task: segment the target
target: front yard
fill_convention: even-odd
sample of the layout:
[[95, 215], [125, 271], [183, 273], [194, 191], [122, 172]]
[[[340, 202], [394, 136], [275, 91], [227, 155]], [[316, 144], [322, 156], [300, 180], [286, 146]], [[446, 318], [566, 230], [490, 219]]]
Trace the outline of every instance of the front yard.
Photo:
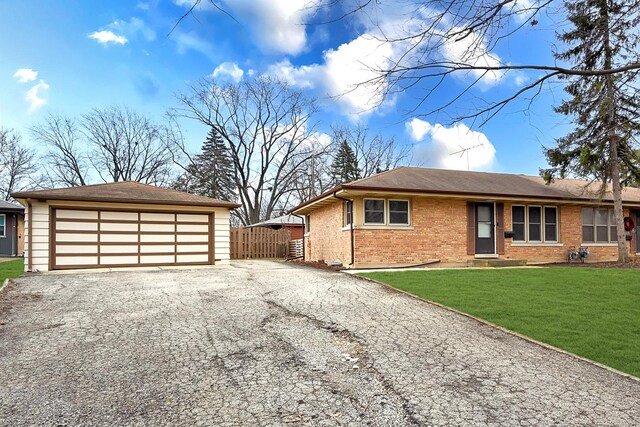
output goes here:
[[23, 274], [24, 268], [24, 260], [22, 258], [10, 261], [0, 262], [0, 285], [1, 287], [5, 279], [10, 278], [14, 278], [18, 277]]
[[480, 318], [530, 337], [615, 368], [640, 378], [640, 270], [634, 269], [552, 267], [535, 269], [457, 270], [444, 270], [366, 273], [361, 275], [380, 281], [428, 300], [434, 301]]

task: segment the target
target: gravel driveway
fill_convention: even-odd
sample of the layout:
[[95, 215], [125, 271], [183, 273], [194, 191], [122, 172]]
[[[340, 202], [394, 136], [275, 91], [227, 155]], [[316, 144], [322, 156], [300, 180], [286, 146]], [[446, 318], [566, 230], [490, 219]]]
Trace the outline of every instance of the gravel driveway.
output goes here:
[[9, 426], [32, 425], [321, 425], [325, 426], [464, 425], [640, 425], [640, 382], [636, 381], [527, 342], [464, 317], [373, 284], [343, 274], [272, 262], [243, 262], [228, 268], [35, 276], [20, 279], [16, 285], [0, 292], [0, 424]]

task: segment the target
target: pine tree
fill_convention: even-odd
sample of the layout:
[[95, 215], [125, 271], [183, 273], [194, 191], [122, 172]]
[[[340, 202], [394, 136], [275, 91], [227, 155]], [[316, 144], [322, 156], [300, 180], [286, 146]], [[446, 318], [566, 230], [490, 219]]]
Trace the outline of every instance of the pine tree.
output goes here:
[[214, 129], [211, 129], [201, 149], [201, 153], [195, 156], [184, 172], [175, 182], [173, 188], [190, 193], [223, 200], [232, 200], [235, 196], [235, 189], [234, 166], [226, 146], [223, 141]]
[[333, 178], [335, 185], [351, 182], [361, 178], [361, 174], [356, 156], [352, 148], [349, 144], [347, 140], [344, 140], [339, 146], [334, 158], [331, 168], [331, 171]]
[[639, 110], [637, 82], [637, 71], [614, 74], [606, 72], [629, 62], [639, 62], [640, 56], [636, 51], [638, 40], [637, 31], [640, 20], [640, 4], [623, 0], [569, 0], [564, 3], [572, 28], [558, 37], [569, 46], [566, 51], [556, 54], [557, 59], [570, 62], [578, 69], [603, 72], [570, 77], [565, 90], [571, 96], [556, 108], [557, 112], [573, 118], [576, 128], [566, 136], [557, 140], [557, 146], [546, 150], [546, 156], [551, 168], [540, 171], [547, 181], [551, 181], [555, 176], [564, 177], [568, 174], [600, 181], [604, 184], [611, 183], [617, 229], [618, 255], [619, 262], [628, 262], [629, 258], [623, 225], [622, 186], [637, 182], [640, 175], [640, 164], [637, 152], [637, 138], [640, 128], [637, 116]]

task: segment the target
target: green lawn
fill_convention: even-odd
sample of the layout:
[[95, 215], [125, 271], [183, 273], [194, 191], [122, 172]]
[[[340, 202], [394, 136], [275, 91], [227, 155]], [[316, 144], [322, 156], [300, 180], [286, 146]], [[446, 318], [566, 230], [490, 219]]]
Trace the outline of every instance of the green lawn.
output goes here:
[[0, 287], [3, 284], [5, 279], [10, 278], [14, 278], [18, 277], [23, 274], [24, 270], [24, 260], [21, 258], [12, 261], [0, 262]]
[[390, 284], [397, 288], [470, 314], [530, 337], [615, 368], [640, 378], [640, 270], [634, 269], [552, 267], [541, 269], [451, 270], [388, 272], [373, 272], [360, 275]]

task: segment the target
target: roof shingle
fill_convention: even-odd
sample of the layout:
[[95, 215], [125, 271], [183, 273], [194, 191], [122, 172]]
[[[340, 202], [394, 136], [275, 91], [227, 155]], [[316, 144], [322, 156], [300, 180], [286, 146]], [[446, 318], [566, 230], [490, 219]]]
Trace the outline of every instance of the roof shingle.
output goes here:
[[22, 212], [24, 211], [24, 207], [20, 205], [6, 201], [0, 200], [0, 211], [13, 211]]
[[[401, 167], [339, 186], [314, 199], [305, 202], [292, 210], [293, 212], [316, 200], [326, 197], [335, 191], [346, 190], [394, 191], [398, 192], [485, 196], [585, 201], [601, 200], [607, 202], [613, 201], [609, 185], [604, 192], [600, 192], [601, 184], [582, 180], [566, 179], [558, 179], [547, 185], [541, 177], [513, 174], [449, 170], [412, 167]], [[640, 188], [628, 187], [623, 190], [623, 202], [640, 204]]]
[[237, 203], [219, 200], [178, 191], [130, 181], [119, 182], [66, 188], [39, 190], [13, 193], [12, 197], [19, 199], [25, 199], [30, 198], [34, 199], [55, 200], [137, 203], [202, 206], [234, 208], [239, 207]]

